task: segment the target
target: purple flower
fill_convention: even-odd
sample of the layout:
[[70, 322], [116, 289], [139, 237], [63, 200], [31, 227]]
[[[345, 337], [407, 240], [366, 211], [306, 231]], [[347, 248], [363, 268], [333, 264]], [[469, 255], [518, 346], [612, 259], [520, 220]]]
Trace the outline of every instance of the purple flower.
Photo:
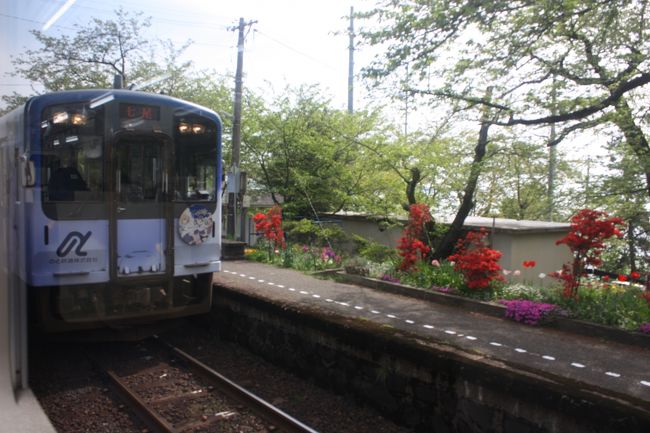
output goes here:
[[321, 258], [324, 261], [330, 260], [328, 259], [333, 259], [336, 257], [336, 253], [330, 248], [329, 247], [325, 247], [322, 249]]
[[303, 245], [302, 249], [303, 253], [307, 253], [310, 252], [310, 247], [307, 245]]
[[518, 322], [519, 322], [531, 325], [537, 325], [549, 315], [556, 307], [554, 304], [539, 303], [534, 301], [524, 300], [501, 300], [500, 303], [506, 306], [505, 316]]
[[648, 322], [640, 325], [639, 330], [644, 333], [650, 334], [650, 322]]
[[432, 286], [431, 289], [435, 290], [442, 293], [449, 293], [453, 291], [453, 289], [449, 287], [445, 286]]
[[381, 280], [393, 283], [400, 283], [400, 279], [396, 277], [392, 276], [388, 274], [384, 274], [381, 276]]

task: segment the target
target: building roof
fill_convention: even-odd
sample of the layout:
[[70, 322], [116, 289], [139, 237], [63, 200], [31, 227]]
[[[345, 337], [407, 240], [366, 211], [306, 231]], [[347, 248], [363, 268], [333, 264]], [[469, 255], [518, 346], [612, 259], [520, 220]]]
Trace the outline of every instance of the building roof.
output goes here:
[[[520, 220], [501, 218], [469, 216], [465, 219], [464, 226], [469, 229], [476, 228], [496, 229], [494, 230], [517, 233], [550, 232], [565, 232], [569, 230], [571, 224], [563, 222], [557, 222], [526, 220]], [[332, 218], [367, 220], [375, 220], [379, 217], [362, 213], [341, 211], [328, 216]], [[434, 220], [439, 223], [448, 224], [452, 223], [454, 217], [446, 217], [434, 216]], [[390, 217], [400, 221], [406, 221], [408, 217], [400, 215]]]

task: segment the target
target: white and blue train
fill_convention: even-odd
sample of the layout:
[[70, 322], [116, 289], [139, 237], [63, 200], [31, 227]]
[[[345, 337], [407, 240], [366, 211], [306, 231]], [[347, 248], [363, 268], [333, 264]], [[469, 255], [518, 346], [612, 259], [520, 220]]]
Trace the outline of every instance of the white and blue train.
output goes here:
[[4, 301], [13, 345], [20, 345], [24, 338], [27, 319], [47, 331], [61, 331], [154, 321], [206, 312], [210, 309], [212, 273], [221, 269], [221, 122], [217, 114], [206, 108], [166, 96], [123, 90], [81, 90], [53, 93], [31, 98], [25, 104], [0, 118], [0, 301]]

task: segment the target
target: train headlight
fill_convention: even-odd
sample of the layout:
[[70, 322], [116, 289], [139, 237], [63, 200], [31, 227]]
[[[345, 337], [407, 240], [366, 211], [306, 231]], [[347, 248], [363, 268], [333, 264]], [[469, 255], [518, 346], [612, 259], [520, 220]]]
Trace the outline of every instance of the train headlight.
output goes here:
[[205, 126], [201, 124], [193, 124], [192, 127], [192, 132], [195, 134], [203, 134], [205, 131]]
[[70, 121], [72, 125], [79, 126], [85, 125], [87, 121], [87, 119], [85, 115], [80, 113], [75, 113], [70, 117]]
[[67, 122], [69, 118], [69, 114], [66, 112], [56, 112], [52, 117], [52, 123], [55, 124], [62, 124], [67, 123]]
[[178, 126], [178, 131], [182, 134], [186, 134], [190, 132], [191, 128], [190, 124], [184, 122], [180, 122]]

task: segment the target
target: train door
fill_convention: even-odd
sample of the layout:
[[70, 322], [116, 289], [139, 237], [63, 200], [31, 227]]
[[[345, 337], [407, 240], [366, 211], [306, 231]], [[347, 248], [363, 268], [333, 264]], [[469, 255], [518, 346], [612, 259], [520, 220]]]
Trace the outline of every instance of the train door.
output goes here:
[[123, 134], [118, 136], [114, 142], [111, 162], [114, 188], [111, 213], [111, 281], [125, 283], [147, 279], [151, 281], [169, 281], [173, 271], [173, 217], [169, 191], [169, 181], [171, 177], [171, 141], [165, 136]]

